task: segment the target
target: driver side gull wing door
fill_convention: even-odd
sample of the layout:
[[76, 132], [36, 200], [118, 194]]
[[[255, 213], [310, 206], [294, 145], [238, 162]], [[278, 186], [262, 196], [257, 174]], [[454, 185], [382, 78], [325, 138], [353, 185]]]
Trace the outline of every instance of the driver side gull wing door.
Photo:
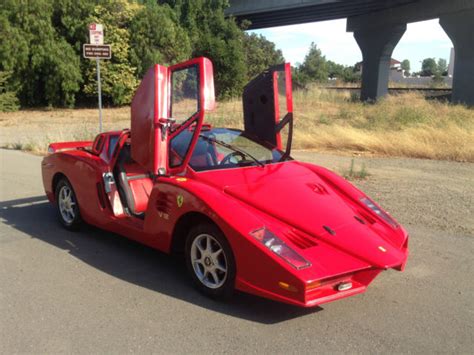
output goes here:
[[[131, 154], [133, 159], [154, 175], [175, 175], [184, 171], [192, 154], [202, 127], [205, 112], [214, 109], [215, 104], [212, 62], [208, 58], [200, 57], [168, 67], [160, 65], [155, 65], [149, 69], [138, 88], [131, 104]], [[193, 124], [193, 135], [183, 150], [185, 154], [179, 157], [178, 161], [170, 159], [170, 141], [185, 129], [189, 129]]]

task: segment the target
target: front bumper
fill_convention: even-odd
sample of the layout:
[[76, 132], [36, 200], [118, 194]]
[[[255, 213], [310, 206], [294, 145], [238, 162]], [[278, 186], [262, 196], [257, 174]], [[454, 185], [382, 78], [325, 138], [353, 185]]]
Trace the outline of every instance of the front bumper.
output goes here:
[[[350, 274], [330, 278], [320, 281], [312, 281], [305, 284], [303, 289], [296, 287], [299, 291], [295, 292], [289, 291], [281, 289], [281, 292], [276, 293], [256, 287], [238, 278], [236, 285], [238, 290], [277, 301], [302, 307], [314, 307], [326, 303], [352, 296], [364, 292], [373, 280], [383, 269], [379, 269], [371, 268]], [[351, 283], [351, 288], [340, 291], [337, 286], [343, 283]]]

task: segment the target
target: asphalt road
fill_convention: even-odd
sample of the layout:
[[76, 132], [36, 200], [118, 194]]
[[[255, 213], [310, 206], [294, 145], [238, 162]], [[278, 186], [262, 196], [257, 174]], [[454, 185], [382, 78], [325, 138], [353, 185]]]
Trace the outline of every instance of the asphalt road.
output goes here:
[[[46, 353], [68, 352], [77, 353], [123, 353], [127, 352], [192, 353], [311, 353], [343, 352], [384, 353], [414, 352], [419, 353], [472, 353], [473, 346], [474, 302], [473, 271], [474, 257], [472, 221], [473, 217], [474, 165], [455, 163], [438, 163], [419, 160], [405, 160], [408, 166], [399, 160], [367, 159], [368, 169], [374, 176], [358, 184], [381, 198], [391, 207], [391, 211], [409, 229], [411, 256], [405, 272], [388, 271], [381, 274], [364, 294], [311, 309], [301, 309], [238, 293], [229, 303], [214, 302], [197, 293], [191, 286], [180, 260], [164, 255], [112, 234], [89, 227], [78, 233], [67, 232], [58, 225], [52, 208], [44, 199], [40, 173], [40, 158], [15, 151], [0, 150], [0, 352], [7, 354], [23, 352]], [[438, 173], [438, 178], [453, 188], [446, 188], [430, 179], [420, 180], [417, 170], [432, 166]], [[304, 153], [301, 157], [330, 165], [334, 162], [344, 164], [348, 159]], [[440, 222], [435, 218], [421, 218], [426, 214], [458, 217]], [[417, 184], [428, 188], [406, 197]], [[442, 200], [449, 201], [449, 212]]]

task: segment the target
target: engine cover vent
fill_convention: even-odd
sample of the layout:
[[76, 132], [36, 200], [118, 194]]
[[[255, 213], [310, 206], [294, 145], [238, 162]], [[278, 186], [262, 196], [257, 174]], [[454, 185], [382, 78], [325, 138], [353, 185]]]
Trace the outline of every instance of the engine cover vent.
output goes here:
[[318, 245], [318, 243], [310, 236], [306, 234], [295, 229], [291, 229], [293, 230], [289, 231], [285, 234], [288, 239], [295, 245], [299, 248], [301, 249], [305, 249], [313, 247]]

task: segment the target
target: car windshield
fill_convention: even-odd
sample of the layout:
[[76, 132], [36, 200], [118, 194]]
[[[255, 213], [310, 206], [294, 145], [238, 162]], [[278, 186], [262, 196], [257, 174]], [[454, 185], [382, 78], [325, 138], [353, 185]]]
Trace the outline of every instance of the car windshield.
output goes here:
[[[235, 168], [247, 166], [260, 166], [279, 162], [283, 160], [287, 160], [292, 158], [284, 158], [283, 152], [249, 136], [244, 132], [239, 130], [222, 128], [214, 128], [212, 129], [205, 129], [201, 132], [189, 163], [194, 170], [199, 171]], [[173, 161], [183, 159], [192, 137], [192, 131], [188, 130], [184, 130], [171, 140], [170, 161], [172, 166]]]

